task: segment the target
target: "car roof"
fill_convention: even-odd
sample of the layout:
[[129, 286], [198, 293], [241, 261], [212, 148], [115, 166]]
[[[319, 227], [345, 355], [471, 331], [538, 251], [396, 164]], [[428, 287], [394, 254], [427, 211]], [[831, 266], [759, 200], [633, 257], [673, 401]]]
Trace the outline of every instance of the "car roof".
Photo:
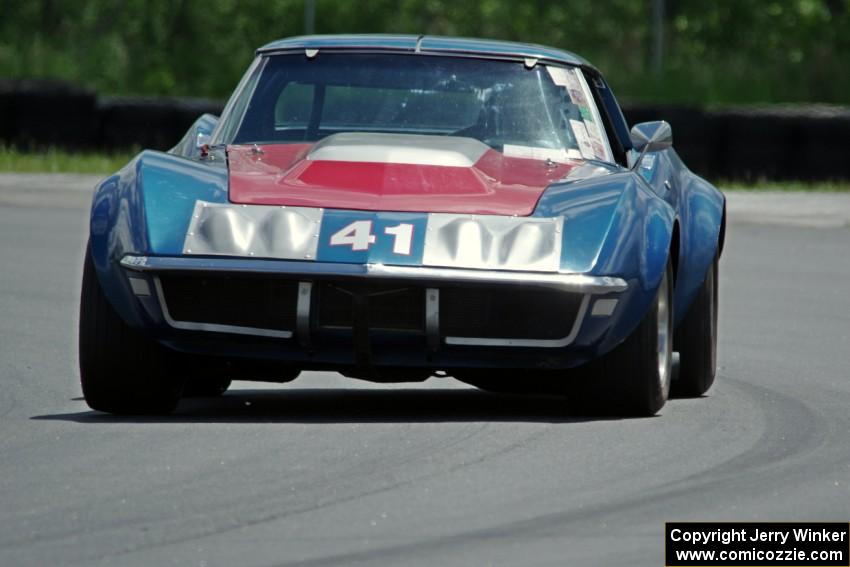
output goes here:
[[593, 68], [586, 60], [571, 52], [535, 44], [496, 40], [423, 35], [363, 34], [365, 35], [322, 35], [300, 36], [282, 39], [267, 44], [257, 50], [257, 54], [303, 49], [339, 49], [395, 51], [403, 53], [450, 53], [469, 56], [525, 58], [556, 62]]

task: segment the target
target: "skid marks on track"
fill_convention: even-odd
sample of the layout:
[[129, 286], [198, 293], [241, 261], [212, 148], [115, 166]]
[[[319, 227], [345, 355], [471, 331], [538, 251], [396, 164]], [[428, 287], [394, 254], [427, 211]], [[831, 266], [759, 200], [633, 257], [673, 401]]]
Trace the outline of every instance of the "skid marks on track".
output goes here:
[[[823, 415], [804, 402], [776, 391], [724, 376], [717, 376], [720, 382], [729, 386], [760, 412], [759, 422], [763, 428], [761, 434], [744, 450], [704, 470], [672, 481], [666, 480], [634, 497], [628, 497], [596, 506], [555, 512], [446, 536], [440, 536], [367, 550], [336, 554], [296, 563], [313, 566], [323, 565], [392, 562], [401, 558], [428, 557], [432, 559], [439, 553], [456, 553], [467, 544], [479, 545], [482, 540], [492, 541], [494, 545], [521, 541], [527, 544], [532, 540], [547, 538], [563, 538], [584, 526], [617, 524], [625, 526], [648, 516], [663, 518], [673, 500], [680, 509], [683, 501], [692, 498], [701, 502], [722, 500], [732, 494], [740, 494], [755, 490], [772, 490], [768, 483], [789, 481], [795, 473], [806, 474], [811, 468], [813, 460], [827, 458], [828, 466], [850, 456], [834, 454], [830, 449], [830, 439], [840, 436], [832, 416]], [[704, 510], [706, 506], [695, 503], [693, 510]], [[846, 424], [848, 419], [844, 416], [841, 421]]]

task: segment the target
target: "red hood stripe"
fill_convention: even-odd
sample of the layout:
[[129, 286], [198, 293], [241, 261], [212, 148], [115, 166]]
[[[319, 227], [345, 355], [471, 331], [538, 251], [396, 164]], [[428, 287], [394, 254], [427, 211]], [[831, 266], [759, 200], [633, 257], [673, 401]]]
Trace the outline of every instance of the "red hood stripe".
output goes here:
[[236, 145], [227, 147], [230, 173], [230, 200], [236, 203], [297, 206], [382, 211], [515, 215], [526, 216], [532, 213], [541, 194], [549, 184], [566, 176], [575, 165], [565, 164], [548, 165], [538, 160], [507, 157], [493, 150], [486, 151], [472, 167], [447, 166], [423, 164], [317, 160], [308, 159], [312, 144], [272, 144], [259, 147], [259, 153], [252, 146]]

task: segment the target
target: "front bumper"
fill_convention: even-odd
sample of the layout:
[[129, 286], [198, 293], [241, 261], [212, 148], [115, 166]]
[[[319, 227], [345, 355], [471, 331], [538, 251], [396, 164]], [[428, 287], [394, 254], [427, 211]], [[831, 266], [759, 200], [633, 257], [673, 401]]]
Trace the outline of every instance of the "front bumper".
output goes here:
[[568, 273], [506, 271], [195, 256], [125, 256], [120, 262], [134, 294], [158, 338], [181, 350], [233, 350], [310, 366], [416, 366], [436, 368], [496, 366], [553, 368], [575, 366], [593, 357], [629, 291], [629, 283], [620, 278]]

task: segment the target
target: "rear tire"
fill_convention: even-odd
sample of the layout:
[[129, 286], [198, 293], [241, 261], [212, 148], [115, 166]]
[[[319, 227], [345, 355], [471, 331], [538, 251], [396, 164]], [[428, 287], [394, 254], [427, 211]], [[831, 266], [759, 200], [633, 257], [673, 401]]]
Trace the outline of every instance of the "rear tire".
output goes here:
[[142, 336], [126, 324], [115, 311], [104, 295], [91, 257], [91, 250], [87, 247], [83, 275], [79, 327], [79, 349], [80, 381], [85, 400], [92, 409], [115, 414], [163, 414], [172, 411], [179, 401], [183, 383], [173, 372], [174, 366], [171, 353], [152, 340]]
[[672, 394], [677, 397], [698, 397], [704, 394], [713, 384], [716, 372], [717, 327], [718, 315], [718, 259], [715, 257], [702, 285], [687, 314], [676, 331], [675, 340], [680, 357], [678, 377], [672, 382]]
[[673, 337], [672, 298], [672, 267], [668, 264], [655, 300], [639, 325], [623, 343], [602, 358], [587, 365], [579, 370], [580, 375], [572, 392], [572, 404], [577, 413], [591, 415], [651, 416], [658, 412], [667, 401], [672, 373], [672, 341]]

